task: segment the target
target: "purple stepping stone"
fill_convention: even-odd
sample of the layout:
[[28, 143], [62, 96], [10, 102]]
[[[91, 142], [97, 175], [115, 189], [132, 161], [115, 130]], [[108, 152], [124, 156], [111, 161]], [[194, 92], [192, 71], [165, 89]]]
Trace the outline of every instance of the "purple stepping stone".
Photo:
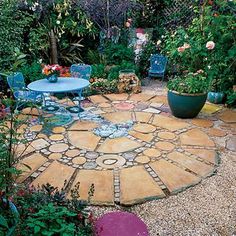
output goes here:
[[96, 221], [95, 226], [96, 232], [96, 236], [149, 236], [148, 232], [147, 227], [144, 222], [135, 215], [131, 213], [125, 212], [112, 212], [104, 215]]

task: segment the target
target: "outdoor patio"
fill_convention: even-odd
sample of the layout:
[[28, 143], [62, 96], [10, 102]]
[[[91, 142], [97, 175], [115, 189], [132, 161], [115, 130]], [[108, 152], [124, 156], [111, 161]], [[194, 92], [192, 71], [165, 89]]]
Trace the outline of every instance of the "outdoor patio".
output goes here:
[[[163, 198], [183, 191], [199, 183], [204, 179], [216, 173], [222, 155], [236, 152], [235, 130], [236, 112], [217, 105], [207, 103], [202, 110], [198, 118], [192, 119], [177, 119], [171, 115], [167, 102], [165, 89], [159, 87], [154, 91], [144, 87], [144, 92], [132, 95], [122, 94], [94, 95], [89, 98], [91, 102], [83, 102], [86, 115], [74, 116], [73, 122], [67, 125], [53, 127], [50, 133], [44, 131], [42, 125], [38, 124], [36, 117], [31, 118], [31, 125], [25, 129], [24, 134], [27, 139], [31, 140], [25, 149], [24, 145], [19, 145], [18, 154], [24, 152], [21, 162], [31, 167], [30, 170], [22, 166], [24, 171], [19, 180], [29, 182], [36, 186], [48, 183], [61, 189], [66, 181], [66, 189], [69, 198], [70, 189], [79, 181], [81, 198], [86, 200], [91, 183], [95, 185], [95, 192], [91, 202], [96, 205], [112, 205], [116, 204], [131, 205], [149, 200]], [[113, 128], [114, 124], [118, 124], [115, 131], [118, 136], [113, 136], [112, 130], [108, 131], [109, 125]], [[101, 129], [99, 134], [99, 128], [105, 126], [105, 130]], [[27, 109], [22, 111], [27, 113]]]

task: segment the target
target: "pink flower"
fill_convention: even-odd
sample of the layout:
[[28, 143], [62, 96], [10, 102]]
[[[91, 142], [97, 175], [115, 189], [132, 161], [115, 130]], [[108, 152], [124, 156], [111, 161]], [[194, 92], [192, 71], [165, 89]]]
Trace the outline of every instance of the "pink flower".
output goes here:
[[128, 29], [131, 25], [131, 23], [127, 21], [125, 24], [125, 25]]
[[184, 43], [183, 47], [186, 49], [190, 48], [191, 47], [190, 44]]
[[206, 45], [206, 47], [209, 51], [210, 50], [214, 49], [215, 45], [216, 44], [212, 41], [208, 41]]
[[181, 53], [185, 51], [185, 47], [181, 46], [183, 47], [180, 47], [176, 50], [179, 50], [177, 51]]

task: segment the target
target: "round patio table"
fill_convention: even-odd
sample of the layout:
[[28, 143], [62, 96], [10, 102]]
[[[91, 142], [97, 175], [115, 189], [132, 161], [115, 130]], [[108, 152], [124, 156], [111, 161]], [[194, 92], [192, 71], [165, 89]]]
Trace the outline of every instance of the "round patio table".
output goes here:
[[[73, 92], [77, 92], [80, 98], [82, 97], [82, 90], [90, 85], [89, 81], [84, 79], [71, 77], [58, 77], [58, 81], [54, 83], [50, 82], [46, 79], [43, 79], [35, 81], [31, 83], [27, 86], [29, 90], [40, 92], [43, 94], [46, 93], [62, 93]], [[82, 110], [80, 103], [81, 98], [79, 101], [78, 108], [78, 112], [84, 111]], [[44, 98], [44, 102], [45, 104], [45, 100]]]
[[69, 92], [80, 91], [90, 85], [89, 81], [84, 79], [69, 77], [58, 77], [58, 81], [56, 83], [52, 83], [45, 79], [38, 80], [31, 83], [27, 86], [29, 90], [45, 93], [64, 93]]

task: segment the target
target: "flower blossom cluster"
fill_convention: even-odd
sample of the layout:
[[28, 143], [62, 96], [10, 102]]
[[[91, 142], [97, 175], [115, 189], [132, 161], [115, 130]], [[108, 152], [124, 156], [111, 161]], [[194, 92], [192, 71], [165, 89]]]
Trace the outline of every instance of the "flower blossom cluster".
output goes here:
[[55, 65], [45, 65], [42, 70], [42, 73], [46, 75], [47, 76], [54, 74], [58, 74], [59, 75], [62, 68], [62, 67], [57, 64], [53, 64]]

